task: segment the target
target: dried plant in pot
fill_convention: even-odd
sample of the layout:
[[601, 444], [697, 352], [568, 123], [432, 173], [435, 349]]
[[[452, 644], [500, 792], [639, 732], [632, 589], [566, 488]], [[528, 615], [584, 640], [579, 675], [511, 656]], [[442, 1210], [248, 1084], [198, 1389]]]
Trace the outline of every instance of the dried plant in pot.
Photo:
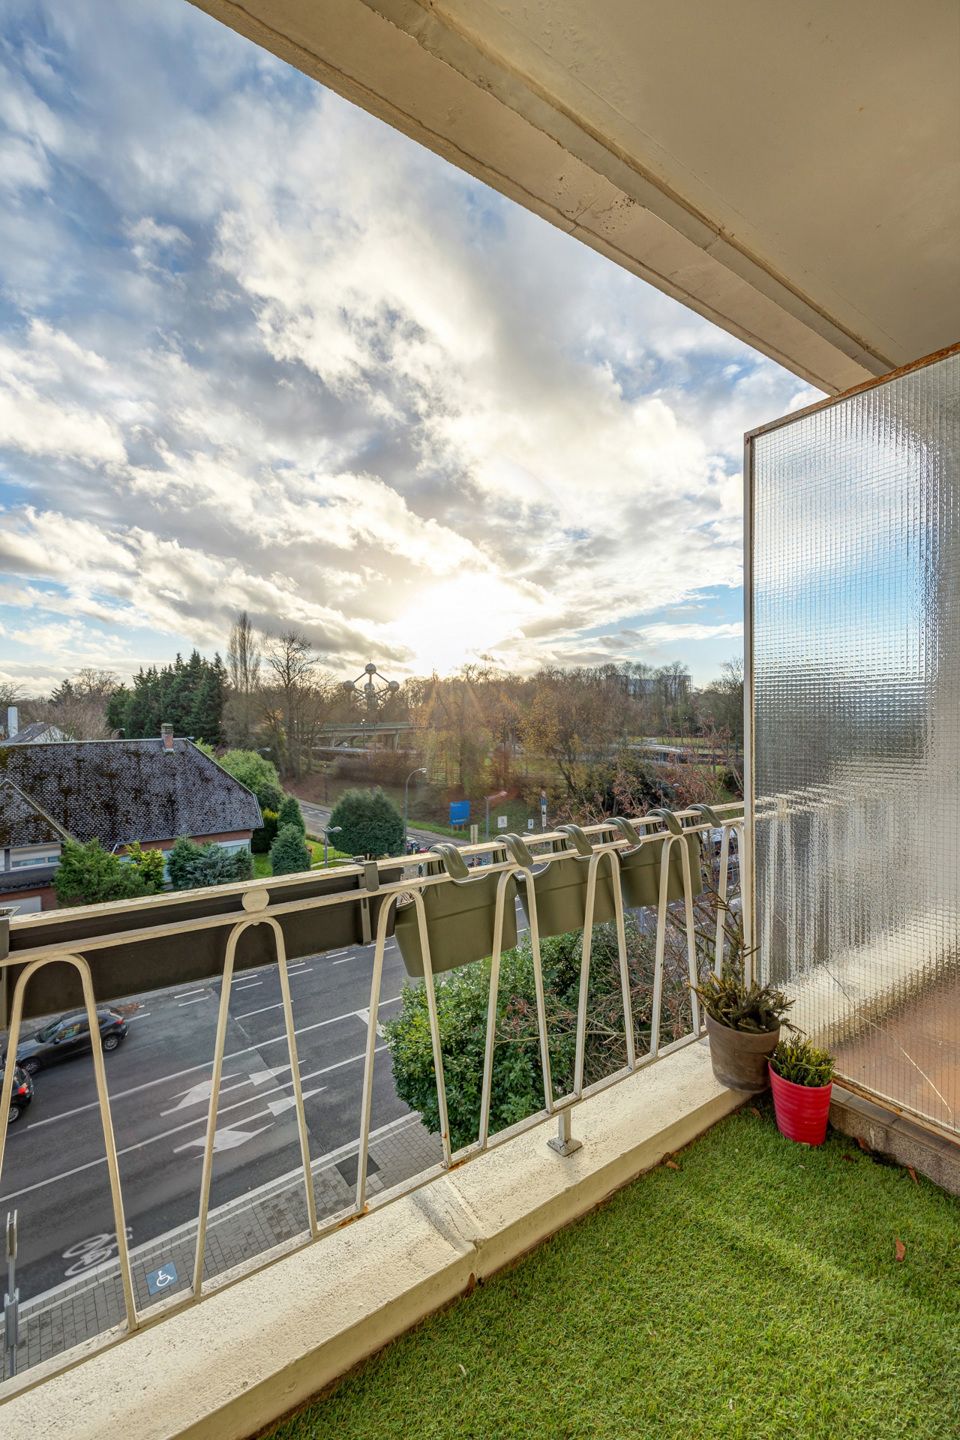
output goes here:
[[821, 1145], [825, 1140], [829, 1114], [834, 1066], [833, 1057], [825, 1050], [816, 1047], [805, 1037], [797, 1035], [779, 1042], [769, 1061], [769, 1073], [778, 1128], [786, 1137], [807, 1145]]
[[782, 1024], [793, 1001], [771, 984], [745, 983], [740, 965], [727, 965], [721, 975], [711, 974], [694, 990], [705, 1010], [713, 1071], [719, 1081], [730, 1088], [753, 1094], [762, 1092], [768, 1085], [768, 1061], [779, 1042]]

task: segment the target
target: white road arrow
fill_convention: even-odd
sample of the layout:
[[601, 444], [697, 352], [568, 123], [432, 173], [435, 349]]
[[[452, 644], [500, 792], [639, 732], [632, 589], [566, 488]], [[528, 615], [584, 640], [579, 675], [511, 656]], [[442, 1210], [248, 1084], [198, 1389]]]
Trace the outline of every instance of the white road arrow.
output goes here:
[[[296, 1105], [295, 1096], [283, 1096], [273, 1101], [267, 1101], [267, 1107], [275, 1117]], [[303, 1097], [304, 1101], [321, 1092], [328, 1087], [320, 1087], [316, 1089], [304, 1092]]]
[[212, 1080], [208, 1079], [199, 1082], [183, 1093], [178, 1103], [170, 1109], [161, 1112], [161, 1116], [166, 1116], [178, 1110], [209, 1100], [212, 1089]]
[[[213, 1148], [215, 1152], [238, 1147], [270, 1128], [269, 1124], [252, 1131], [245, 1131], [228, 1127], [220, 1128], [215, 1132]], [[201, 1137], [175, 1149], [174, 1154], [194, 1148], [203, 1148], [205, 1144], [205, 1135]]]
[[252, 1072], [250, 1072], [249, 1078], [251, 1083], [255, 1086], [259, 1086], [285, 1072], [290, 1070], [291, 1066], [287, 1064]]

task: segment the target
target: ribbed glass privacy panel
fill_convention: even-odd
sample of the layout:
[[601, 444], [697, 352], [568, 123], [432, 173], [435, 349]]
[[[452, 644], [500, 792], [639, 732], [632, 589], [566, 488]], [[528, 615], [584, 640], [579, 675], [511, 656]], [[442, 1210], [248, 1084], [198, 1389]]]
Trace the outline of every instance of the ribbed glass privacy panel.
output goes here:
[[797, 985], [797, 1023], [835, 1048], [840, 1074], [873, 1093], [953, 1130], [960, 1128], [960, 354], [955, 353], [754, 435], [747, 443], [753, 494], [753, 656], [755, 706], [756, 908], [759, 973]]

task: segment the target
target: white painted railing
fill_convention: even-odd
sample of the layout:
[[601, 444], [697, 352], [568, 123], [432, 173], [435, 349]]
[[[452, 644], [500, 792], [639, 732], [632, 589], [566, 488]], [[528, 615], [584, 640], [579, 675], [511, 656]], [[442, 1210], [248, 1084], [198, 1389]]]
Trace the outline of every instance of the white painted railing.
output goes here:
[[[125, 1311], [125, 1325], [103, 1337], [106, 1343], [202, 1298], [205, 1288], [204, 1257], [231, 986], [240, 939], [253, 927], [267, 926], [272, 936], [290, 1064], [309, 1231], [302, 1243], [310, 1244], [374, 1207], [420, 1186], [520, 1132], [555, 1116], [560, 1134], [548, 1142], [564, 1156], [580, 1146], [571, 1135], [571, 1114], [581, 1101], [700, 1036], [698, 999], [691, 994], [691, 1028], [688, 1034], [663, 1045], [661, 1031], [671, 849], [683, 835], [722, 831], [715, 886], [720, 902], [712, 960], [718, 971], [724, 954], [724, 906], [728, 898], [733, 835], [742, 861], [745, 853], [743, 807], [729, 805], [634, 821], [643, 831], [638, 844], [662, 846], [649, 1049], [645, 1056], [636, 1053], [619, 854], [635, 847], [609, 823], [583, 827], [592, 844], [587, 873], [572, 1090], [559, 1098], [553, 1094], [540, 937], [532, 867], [504, 858], [503, 839], [462, 847], [463, 856], [482, 858], [486, 874], [498, 873], [478, 1138], [462, 1148], [452, 1150], [438, 1011], [424, 893], [431, 887], [455, 883], [445, 873], [380, 880], [418, 863], [406, 857], [342, 866], [336, 874], [366, 887], [290, 900], [282, 898], [303, 876], [220, 887], [216, 894], [235, 908], [179, 921], [152, 925], [151, 914], [170, 902], [170, 896], [12, 920], [10, 951], [0, 944], [0, 993], [7, 999], [7, 970], [19, 969], [10, 999], [7, 1056], [16, 1055], [29, 983], [45, 966], [63, 962], [79, 975], [93, 1048], [93, 1066], [106, 1158]], [[196, 1250], [191, 1288], [141, 1311], [136, 1304], [115, 1133], [96, 1012], [98, 959], [110, 951], [210, 930], [226, 931], [223, 966], [212, 978], [221, 981], [198, 1209]], [[316, 912], [320, 938], [325, 912], [375, 896], [378, 900], [360, 1107], [357, 1176], [352, 1205], [327, 1218], [318, 1217], [282, 921], [286, 915]], [[416, 907], [437, 1092], [442, 1162], [376, 1198], [367, 1194], [378, 1014], [389, 924], [402, 898], [411, 896]], [[507, 1129], [491, 1134], [491, 1101], [502, 943], [509, 880], [527, 874], [527, 898], [544, 1100], [540, 1110]], [[626, 1065], [592, 1085], [584, 1081], [594, 909], [601, 866], [611, 875], [622, 995]], [[695, 933], [694, 888], [688, 845], [681, 844], [687, 981], [696, 983], [702, 956]], [[526, 837], [538, 868], [577, 854], [561, 831]], [[0, 1094], [0, 1117], [9, 1113], [15, 1066], [7, 1062]], [[137, 928], [96, 933], [97, 912], [112, 919], [124, 915]], [[4, 1178], [7, 1130], [0, 1125], [0, 1181]], [[43, 930], [44, 943], [31, 945], [31, 935]], [[749, 928], [748, 905], [744, 902], [744, 927]], [[210, 891], [191, 893], [210, 901]]]

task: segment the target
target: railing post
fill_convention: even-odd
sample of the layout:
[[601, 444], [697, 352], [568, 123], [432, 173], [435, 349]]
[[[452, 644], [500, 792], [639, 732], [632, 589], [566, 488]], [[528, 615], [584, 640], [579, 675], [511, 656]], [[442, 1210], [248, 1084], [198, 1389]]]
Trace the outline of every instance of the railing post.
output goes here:
[[558, 1112], [558, 1134], [547, 1141], [548, 1146], [563, 1157], [570, 1156], [582, 1147], [582, 1142], [572, 1137], [571, 1120], [571, 1106], [566, 1106]]

